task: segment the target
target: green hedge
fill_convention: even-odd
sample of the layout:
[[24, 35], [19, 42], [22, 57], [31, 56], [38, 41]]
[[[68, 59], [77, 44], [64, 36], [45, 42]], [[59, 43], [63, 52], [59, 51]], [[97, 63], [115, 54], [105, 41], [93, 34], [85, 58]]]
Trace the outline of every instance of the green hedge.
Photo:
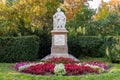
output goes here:
[[39, 54], [38, 55], [39, 59], [41, 59], [45, 57], [46, 56], [51, 53], [51, 42], [52, 38], [51, 37], [51, 33], [45, 30], [41, 30], [43, 31], [38, 31], [37, 33], [37, 30], [35, 34], [39, 37]]
[[104, 42], [101, 37], [93, 36], [75, 36], [73, 37], [69, 36], [68, 39], [69, 53], [72, 54], [77, 57], [89, 56], [90, 57], [100, 57], [105, 56], [105, 52], [104, 52], [99, 49], [103, 49], [101, 48], [104, 43]]
[[36, 60], [38, 55], [39, 43], [39, 38], [35, 36], [25, 36], [21, 37], [0, 37], [0, 62], [12, 62], [27, 61]]
[[106, 36], [102, 37], [96, 36], [71, 36], [73, 37], [69, 36], [68, 39], [69, 53], [73, 55], [78, 58], [81, 57], [86, 57], [84, 56], [91, 57], [108, 57], [111, 62], [120, 62], [120, 36]]
[[120, 36], [111, 36], [106, 38], [106, 42], [109, 43], [107, 45], [106, 52], [107, 56], [111, 61], [112, 62], [120, 62]]
[[[42, 58], [48, 54], [50, 54], [51, 43], [51, 39], [50, 36], [44, 36], [39, 38], [35, 36], [25, 36], [21, 37], [0, 37], [0, 62], [11, 62], [28, 61], [35, 60], [39, 58]], [[68, 36], [68, 43], [69, 53], [73, 55], [78, 58], [81, 57], [86, 57], [84, 56], [93, 57], [103, 57], [107, 55], [108, 58], [113, 62], [119, 62], [120, 60], [120, 36], [101, 37], [97, 36]]]

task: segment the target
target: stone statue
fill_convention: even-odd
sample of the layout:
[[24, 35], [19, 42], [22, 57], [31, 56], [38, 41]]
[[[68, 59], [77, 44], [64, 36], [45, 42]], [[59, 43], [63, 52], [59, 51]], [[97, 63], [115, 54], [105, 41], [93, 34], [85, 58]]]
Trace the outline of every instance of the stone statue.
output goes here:
[[64, 14], [59, 7], [58, 9], [57, 7], [57, 11], [53, 16], [53, 25], [54, 29], [65, 29], [66, 19], [65, 15]]

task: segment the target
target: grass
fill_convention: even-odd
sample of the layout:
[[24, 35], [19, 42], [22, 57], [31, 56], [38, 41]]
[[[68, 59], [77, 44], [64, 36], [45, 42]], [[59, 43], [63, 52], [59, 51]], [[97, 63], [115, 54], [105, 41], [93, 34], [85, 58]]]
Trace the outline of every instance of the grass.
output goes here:
[[[108, 73], [98, 74], [90, 74], [86, 75], [74, 76], [68, 76], [70, 77], [66, 76], [52, 76], [54, 75], [50, 76], [34, 75], [22, 73], [15, 71], [13, 67], [14, 67], [14, 63], [0, 63], [0, 80], [120, 80], [120, 64], [114, 64], [110, 63], [110, 65], [114, 66], [111, 68], [110, 69]], [[106, 59], [102, 58], [91, 58], [87, 59], [79, 59], [82, 61], [90, 61], [97, 60], [106, 61]]]

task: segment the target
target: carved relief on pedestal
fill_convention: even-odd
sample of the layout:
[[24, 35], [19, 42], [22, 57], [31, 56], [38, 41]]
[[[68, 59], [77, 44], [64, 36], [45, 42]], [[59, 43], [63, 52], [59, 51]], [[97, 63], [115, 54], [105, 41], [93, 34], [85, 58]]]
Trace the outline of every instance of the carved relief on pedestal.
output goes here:
[[54, 35], [54, 45], [65, 45], [65, 35]]

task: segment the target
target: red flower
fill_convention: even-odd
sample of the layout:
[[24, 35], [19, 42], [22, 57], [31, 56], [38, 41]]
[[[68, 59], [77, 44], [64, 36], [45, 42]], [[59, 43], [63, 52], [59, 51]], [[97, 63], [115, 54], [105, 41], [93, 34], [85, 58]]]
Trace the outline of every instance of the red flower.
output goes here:
[[81, 66], [76, 65], [78, 64], [65, 64], [66, 73], [69, 75], [82, 74], [84, 70], [85, 69]]
[[58, 63], [56, 64], [61, 63], [65, 63], [63, 64], [72, 63], [76, 63], [78, 62], [74, 60], [71, 58], [67, 58], [61, 57], [57, 58], [59, 57], [54, 57], [50, 58], [44, 62], [49, 63]]
[[46, 73], [46, 72], [53, 73], [54, 73], [54, 70], [55, 64], [46, 63], [44, 64], [39, 64], [31, 66], [23, 70], [22, 72], [26, 73], [37, 74], [41, 74], [42, 75]]
[[46, 63], [44, 65], [44, 70], [47, 72], [54, 73], [54, 69], [55, 65], [56, 64]]
[[84, 68], [85, 72], [92, 73], [99, 73], [98, 70], [92, 68], [88, 66], [85, 66]]
[[38, 65], [31, 66], [23, 70], [22, 72], [34, 74], [41, 74], [41, 75], [45, 74], [44, 65], [45, 64], [36, 64]]

